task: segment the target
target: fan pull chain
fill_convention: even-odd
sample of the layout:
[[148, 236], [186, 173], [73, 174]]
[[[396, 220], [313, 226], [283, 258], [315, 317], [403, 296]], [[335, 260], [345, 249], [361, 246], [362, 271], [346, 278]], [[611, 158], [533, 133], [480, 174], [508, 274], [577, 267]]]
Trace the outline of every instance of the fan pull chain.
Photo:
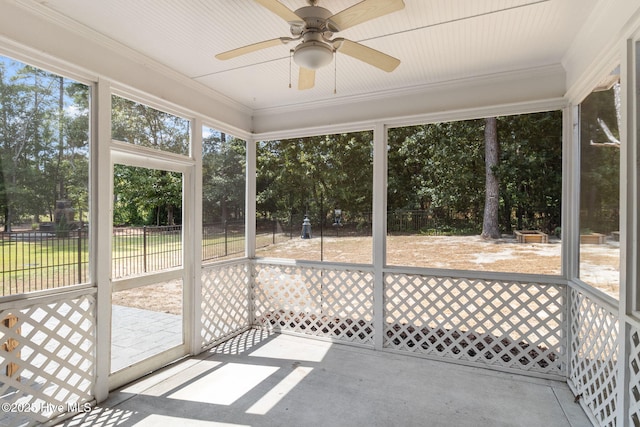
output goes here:
[[292, 56], [294, 51], [292, 50], [290, 50], [289, 65], [289, 88], [292, 88]]

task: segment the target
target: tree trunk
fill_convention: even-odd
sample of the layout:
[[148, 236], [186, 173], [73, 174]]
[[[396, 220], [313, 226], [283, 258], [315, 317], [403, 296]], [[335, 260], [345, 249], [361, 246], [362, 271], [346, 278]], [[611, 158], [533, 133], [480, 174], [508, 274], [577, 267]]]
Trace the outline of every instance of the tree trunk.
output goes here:
[[167, 204], [167, 225], [172, 226], [176, 225], [175, 224], [174, 215], [174, 211], [173, 206], [169, 204], [168, 206]]
[[11, 211], [9, 206], [7, 201], [7, 203], [4, 207], [4, 215], [5, 219], [4, 228], [4, 232], [11, 232]]
[[499, 181], [494, 172], [494, 168], [497, 167], [499, 158], [499, 144], [497, 134], [497, 119], [494, 117], [485, 119], [485, 174], [486, 178], [485, 189], [485, 203], [484, 210], [483, 225], [481, 237], [488, 239], [496, 239], [500, 237], [499, 222]]
[[66, 199], [66, 191], [64, 179], [62, 171], [62, 165], [64, 154], [64, 123], [63, 119], [64, 113], [64, 78], [59, 76], [59, 89], [58, 112], [58, 155], [55, 173], [58, 181], [58, 191], [54, 202]]

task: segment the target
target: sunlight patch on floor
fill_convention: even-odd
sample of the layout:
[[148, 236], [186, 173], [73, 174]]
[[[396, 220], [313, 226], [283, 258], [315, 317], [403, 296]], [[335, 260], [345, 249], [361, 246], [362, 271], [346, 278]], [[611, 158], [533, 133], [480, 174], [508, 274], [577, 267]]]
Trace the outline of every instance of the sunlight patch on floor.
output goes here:
[[306, 340], [302, 343], [300, 338], [295, 338], [285, 335], [279, 335], [250, 354], [250, 356], [255, 357], [273, 358], [278, 359], [315, 362], [321, 362], [333, 344], [328, 342], [313, 340]]
[[193, 382], [184, 386], [184, 387], [168, 396], [169, 398], [197, 402], [224, 405], [231, 405], [237, 400], [279, 369], [275, 367], [247, 364], [229, 363]]
[[170, 426], [195, 427], [249, 427], [245, 425], [218, 422], [174, 417], [155, 414], [152, 414], [134, 425], [134, 427], [147, 427]]
[[313, 370], [313, 368], [307, 367], [297, 367], [279, 383], [268, 392], [258, 401], [247, 410], [246, 412], [250, 414], [265, 415], [267, 413], [298, 384]]

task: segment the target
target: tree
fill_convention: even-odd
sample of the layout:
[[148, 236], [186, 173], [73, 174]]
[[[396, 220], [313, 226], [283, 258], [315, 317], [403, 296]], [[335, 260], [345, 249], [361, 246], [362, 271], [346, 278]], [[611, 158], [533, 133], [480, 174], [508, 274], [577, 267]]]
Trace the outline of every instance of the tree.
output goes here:
[[41, 70], [18, 63], [5, 61], [0, 68], [0, 102], [2, 106], [2, 122], [0, 126], [0, 155], [2, 159], [3, 185], [3, 200], [4, 226], [6, 231], [10, 230], [13, 222], [19, 220], [28, 213], [37, 216], [48, 206], [52, 208], [55, 202], [51, 202], [51, 194], [55, 189], [55, 183], [50, 182], [47, 172], [48, 167], [53, 159], [53, 145], [55, 138], [54, 129], [56, 121], [55, 98], [52, 94], [53, 76]]
[[245, 168], [246, 142], [217, 131], [210, 130], [203, 140], [203, 222], [209, 223], [234, 219], [240, 219], [244, 217], [245, 193]]
[[53, 220], [57, 201], [63, 196], [72, 202], [77, 211], [86, 212], [88, 203], [88, 87], [36, 68], [0, 57], [0, 161], [2, 165], [2, 178], [0, 182], [0, 213], [6, 230], [10, 230], [12, 223], [28, 220], [32, 217], [34, 222], [39, 222], [40, 215], [47, 215]]
[[[580, 143], [581, 153], [580, 157], [581, 185], [580, 192], [581, 228], [606, 232], [619, 228], [619, 185], [620, 157], [619, 144], [610, 141], [620, 140], [619, 131], [617, 124], [619, 111], [615, 84], [611, 89], [604, 91], [597, 91], [590, 94], [580, 105], [580, 131], [581, 139]], [[606, 127], [611, 135], [607, 135], [607, 131], [601, 123], [608, 123], [611, 127]]]
[[372, 201], [372, 132], [354, 132], [356, 133], [317, 136], [279, 141], [265, 141], [258, 144], [258, 179], [257, 210], [263, 217], [289, 220], [292, 216], [301, 221], [303, 215], [308, 214], [316, 220], [323, 220], [330, 216], [331, 209], [340, 208], [344, 216], [356, 221], [361, 213], [371, 211]]
[[73, 202], [76, 211], [76, 220], [84, 221], [88, 212], [89, 196], [88, 184], [89, 168], [89, 88], [85, 85], [66, 80], [65, 90], [66, 94], [65, 111], [63, 124], [65, 141], [64, 146], [65, 153], [59, 172], [64, 178], [65, 197]]
[[483, 221], [481, 237], [488, 239], [498, 239], [501, 235], [499, 225], [499, 193], [500, 187], [498, 178], [495, 174], [495, 170], [498, 165], [499, 159], [499, 145], [497, 129], [497, 119], [494, 117], [485, 118], [485, 200]]
[[[519, 227], [524, 224], [552, 232], [560, 223], [560, 211], [562, 176], [562, 112], [551, 112], [498, 117], [496, 121], [498, 146], [497, 157], [488, 170], [486, 165], [485, 120], [472, 120], [429, 124], [393, 129], [389, 132], [388, 175], [388, 209], [392, 211], [417, 209], [427, 211], [435, 219], [450, 220], [455, 227], [462, 227], [458, 220], [466, 221], [467, 231], [472, 231], [484, 221], [487, 195], [498, 207], [498, 219], [491, 219], [500, 232], [512, 232], [512, 221], [515, 217]], [[492, 194], [486, 193], [487, 171], [498, 181], [498, 192], [493, 187]]]
[[[114, 191], [118, 196], [118, 200], [114, 207], [114, 222], [121, 224], [146, 225], [152, 224], [161, 225], [181, 224], [182, 192], [182, 179], [181, 174], [152, 169], [119, 167], [115, 170]], [[114, 95], [112, 99], [112, 138], [125, 142], [181, 154], [187, 154], [189, 149], [189, 121], [184, 119]]]
[[389, 134], [388, 210], [426, 210], [434, 220], [447, 223], [462, 220], [474, 225], [482, 215], [482, 203], [484, 191], [484, 166], [482, 152], [484, 142], [483, 135], [483, 121], [477, 120], [438, 123], [393, 129]]
[[500, 179], [501, 208], [500, 219], [502, 232], [511, 232], [513, 224], [519, 229], [533, 228], [552, 233], [560, 226], [562, 181], [562, 114], [559, 110], [539, 113], [498, 117], [498, 138], [500, 142], [500, 163], [495, 172]]
[[133, 144], [162, 150], [185, 155], [189, 153], [189, 121], [185, 119], [121, 97], [112, 95], [112, 137], [117, 140]]
[[114, 216], [113, 220], [115, 224], [138, 225], [173, 225], [181, 223], [182, 193], [182, 175], [174, 172], [121, 165], [114, 165]]

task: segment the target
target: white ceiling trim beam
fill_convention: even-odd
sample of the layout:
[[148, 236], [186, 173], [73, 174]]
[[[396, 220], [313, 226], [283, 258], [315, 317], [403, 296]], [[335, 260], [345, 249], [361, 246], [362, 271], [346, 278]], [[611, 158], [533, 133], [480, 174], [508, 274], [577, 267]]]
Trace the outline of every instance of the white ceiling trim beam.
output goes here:
[[317, 126], [300, 129], [253, 134], [253, 138], [258, 141], [280, 140], [314, 136], [374, 130], [377, 124], [382, 123], [389, 128], [394, 128], [424, 124], [477, 119], [488, 117], [537, 113], [541, 112], [561, 110], [567, 106], [567, 100], [561, 96], [542, 100], [482, 107], [476, 108], [446, 111], [385, 119], [385, 120], [357, 122], [346, 124], [337, 124], [326, 126]]
[[253, 117], [253, 132], [258, 135], [273, 135], [285, 132], [289, 134], [294, 127], [298, 129], [318, 129], [322, 127], [391, 120], [407, 117], [467, 110], [500, 105], [507, 105], [562, 98], [565, 93], [566, 74], [560, 65], [515, 72], [499, 73], [487, 76], [453, 81], [388, 93], [383, 96], [376, 94], [369, 96], [361, 96], [354, 101], [350, 98], [339, 103], [312, 104], [304, 107], [278, 108], [256, 111]]
[[563, 58], [562, 63], [567, 71], [567, 99], [576, 104], [581, 102], [593, 89], [602, 78], [612, 71], [615, 66], [619, 64], [621, 48], [620, 41], [631, 36], [633, 30], [640, 26], [640, 7], [636, 0], [610, 0], [599, 2], [574, 38], [574, 41]]

